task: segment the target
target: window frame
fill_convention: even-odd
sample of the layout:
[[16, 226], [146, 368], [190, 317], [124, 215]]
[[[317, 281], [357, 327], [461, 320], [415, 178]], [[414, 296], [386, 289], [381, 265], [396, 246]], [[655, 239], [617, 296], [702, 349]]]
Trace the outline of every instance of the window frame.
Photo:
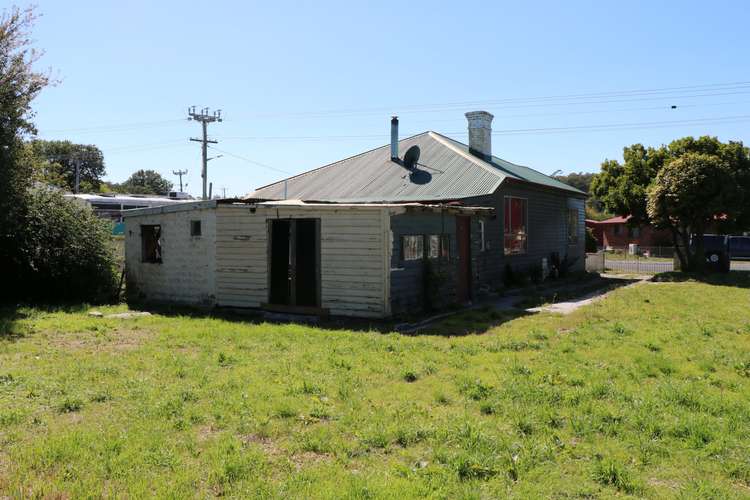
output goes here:
[[[579, 226], [580, 228], [579, 218], [580, 212], [578, 208], [568, 208], [567, 233], [568, 245], [576, 245], [580, 242], [579, 233]], [[570, 231], [573, 228], [575, 228], [575, 232]]]
[[[193, 237], [198, 237], [198, 238], [202, 236], [202, 220], [198, 219], [199, 220], [190, 220], [190, 236]], [[197, 227], [197, 231], [195, 230]]]
[[487, 248], [486, 245], [485, 224], [485, 220], [479, 220], [478, 223], [479, 227], [480, 243], [480, 250], [481, 252], [485, 252]]
[[[424, 235], [406, 234], [401, 236], [400, 245], [401, 261], [407, 262], [408, 261], [417, 261], [425, 258], [425, 239]], [[407, 249], [406, 240], [410, 238], [414, 238], [417, 246], [415, 256], [407, 255]]]
[[[509, 195], [503, 197], [504, 200], [503, 205], [503, 255], [507, 257], [519, 255], [524, 255], [528, 253], [528, 238], [529, 234], [528, 213], [528, 198], [524, 197]], [[524, 221], [525, 233], [523, 241], [523, 250], [521, 251], [511, 252], [507, 246], [506, 242], [509, 235], [513, 236], [513, 233], [506, 232], [505, 222], [506, 216], [507, 202], [514, 199], [524, 201]], [[512, 220], [510, 220], [510, 214], [507, 215], [512, 227]]]
[[[159, 264], [163, 264], [163, 254], [162, 239], [163, 229], [161, 224], [142, 224], [140, 227], [141, 249], [141, 263]], [[147, 231], [152, 231], [152, 236], [154, 236], [153, 232], [158, 228], [158, 236], [155, 236], [156, 238], [153, 257], [149, 256], [150, 251], [147, 247]]]

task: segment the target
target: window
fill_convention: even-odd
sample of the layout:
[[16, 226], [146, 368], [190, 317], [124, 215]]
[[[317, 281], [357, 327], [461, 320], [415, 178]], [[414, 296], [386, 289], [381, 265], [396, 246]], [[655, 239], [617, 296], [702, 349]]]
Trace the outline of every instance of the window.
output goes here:
[[621, 224], [615, 224], [613, 227], [613, 233], [615, 236], [619, 236], [621, 234], [622, 226]]
[[142, 252], [142, 261], [150, 263], [162, 263], [161, 233], [161, 225], [142, 225], [141, 228]]
[[441, 252], [440, 256], [443, 258], [450, 258], [450, 239], [449, 235], [445, 234], [441, 236]]
[[483, 251], [482, 252], [486, 250], [485, 229], [485, 224], [484, 220], [480, 220], [479, 223], [480, 245], [480, 251]]
[[504, 255], [523, 254], [527, 252], [527, 199], [512, 197], [506, 197], [504, 201]]
[[424, 237], [421, 235], [407, 235], [402, 237], [402, 260], [407, 261], [423, 259], [424, 249]]
[[428, 238], [429, 243], [428, 250], [428, 258], [435, 259], [439, 257], [440, 253], [440, 235], [430, 235]]
[[568, 244], [578, 244], [579, 220], [579, 213], [577, 209], [568, 209]]
[[201, 222], [200, 220], [191, 220], [190, 223], [190, 235], [193, 236], [201, 236], [202, 233]]
[[628, 237], [633, 238], [638, 238], [640, 234], [639, 228], [637, 227], [628, 227]]

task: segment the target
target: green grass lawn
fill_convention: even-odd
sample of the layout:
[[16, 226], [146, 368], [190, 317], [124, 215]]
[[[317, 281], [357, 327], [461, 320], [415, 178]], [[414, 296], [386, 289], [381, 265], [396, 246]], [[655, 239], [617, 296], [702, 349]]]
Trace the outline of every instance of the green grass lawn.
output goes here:
[[[255, 324], [241, 320], [159, 315], [127, 320], [93, 318], [83, 310], [54, 311], [35, 309], [5, 310], [0, 321], [0, 497], [193, 497], [392, 498], [415, 497], [472, 498], [600, 498], [628, 496], [706, 498], [750, 498], [750, 275], [736, 272], [722, 284], [691, 282], [645, 284], [619, 289], [608, 298], [563, 317], [546, 313], [514, 317], [483, 310], [452, 316], [433, 329], [442, 335], [409, 336], [361, 331], [329, 330], [297, 325]], [[468, 329], [478, 334], [447, 336]]]

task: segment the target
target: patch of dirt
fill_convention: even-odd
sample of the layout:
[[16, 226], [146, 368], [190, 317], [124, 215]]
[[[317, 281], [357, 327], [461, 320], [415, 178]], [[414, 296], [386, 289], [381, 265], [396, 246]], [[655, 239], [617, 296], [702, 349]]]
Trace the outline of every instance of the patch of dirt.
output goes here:
[[50, 334], [45, 339], [45, 343], [54, 347], [72, 350], [113, 351], [118, 352], [134, 350], [141, 346], [150, 335], [150, 333], [144, 330], [116, 329], [107, 332], [103, 334], [95, 332], [70, 334]]
[[197, 438], [198, 442], [204, 442], [210, 439], [217, 433], [215, 429], [210, 425], [205, 425], [198, 428]]
[[259, 446], [269, 458], [287, 458], [294, 466], [297, 471], [301, 470], [302, 468], [332, 459], [333, 455], [326, 453], [321, 453], [306, 451], [296, 452], [289, 456], [270, 438], [254, 435], [248, 435], [243, 438], [243, 442], [247, 444], [254, 444]]
[[647, 483], [651, 486], [669, 488], [669, 489], [676, 490], [680, 488], [681, 486], [680, 482], [675, 480], [666, 480], [655, 478], [648, 478]]

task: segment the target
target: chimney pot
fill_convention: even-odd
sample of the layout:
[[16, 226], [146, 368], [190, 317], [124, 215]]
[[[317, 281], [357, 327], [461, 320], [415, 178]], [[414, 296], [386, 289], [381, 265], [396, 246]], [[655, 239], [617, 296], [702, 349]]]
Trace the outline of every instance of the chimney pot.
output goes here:
[[391, 123], [391, 142], [390, 146], [391, 154], [391, 161], [398, 161], [399, 157], [398, 152], [398, 140], [399, 142], [398, 133], [398, 129], [399, 121], [397, 116], [392, 116]]
[[465, 114], [468, 121], [469, 141], [469, 146], [470, 152], [476, 156], [486, 160], [491, 160], [492, 156], [491, 139], [492, 132], [491, 123], [494, 117], [492, 114], [486, 111], [473, 111]]

